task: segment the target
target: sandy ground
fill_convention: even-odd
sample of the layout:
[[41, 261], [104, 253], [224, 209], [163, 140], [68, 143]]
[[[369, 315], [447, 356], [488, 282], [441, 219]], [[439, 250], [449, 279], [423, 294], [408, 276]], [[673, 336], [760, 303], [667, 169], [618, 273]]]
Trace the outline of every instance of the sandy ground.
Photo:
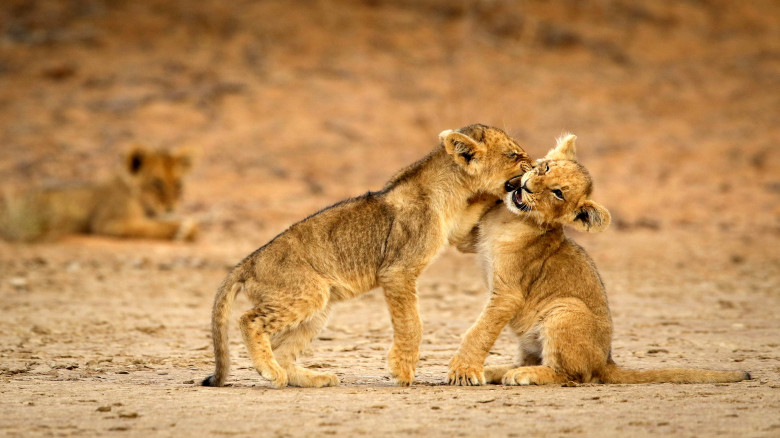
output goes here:
[[[286, 2], [163, 2], [7, 1], [0, 10], [0, 184], [13, 187], [110, 175], [123, 148], [136, 141], [171, 147], [187, 145], [200, 151], [181, 213], [202, 223], [201, 240], [191, 244], [115, 240], [81, 236], [34, 244], [0, 243], [0, 436], [246, 436], [397, 435], [420, 436], [652, 436], [777, 436], [780, 432], [780, 202], [780, 123], [780, 34], [777, 2], [665, 2], [594, 1], [583, 7], [569, 2], [453, 2], [313, 1], [291, 6]], [[392, 333], [380, 290], [337, 307], [329, 324], [301, 360], [307, 366], [336, 372], [343, 384], [337, 388], [272, 390], [252, 369], [235, 326], [231, 332], [233, 367], [229, 387], [215, 389], [196, 386], [213, 368], [209, 329], [210, 306], [217, 286], [231, 266], [293, 222], [342, 198], [377, 189], [398, 169], [429, 152], [439, 131], [478, 122], [501, 126], [539, 157], [563, 130], [578, 134], [581, 158], [596, 179], [596, 198], [611, 210], [616, 224], [604, 234], [574, 236], [593, 256], [608, 287], [615, 327], [614, 358], [630, 368], [687, 367], [750, 371], [754, 380], [725, 385], [594, 385], [512, 388], [497, 386], [458, 388], [443, 386], [447, 362], [484, 303], [486, 291], [473, 256], [447, 250], [419, 280], [420, 305], [425, 327], [417, 386], [393, 387], [384, 364]], [[487, 363], [511, 362], [516, 347], [511, 333], [503, 334]], [[235, 315], [249, 304], [239, 297]]]

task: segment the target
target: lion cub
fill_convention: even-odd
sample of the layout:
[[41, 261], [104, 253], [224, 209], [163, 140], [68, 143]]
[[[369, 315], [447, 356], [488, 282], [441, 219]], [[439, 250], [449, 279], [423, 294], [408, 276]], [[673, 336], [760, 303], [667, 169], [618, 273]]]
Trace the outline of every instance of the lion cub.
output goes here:
[[[610, 215], [606, 209], [590, 199], [592, 182], [587, 170], [576, 161], [574, 135], [558, 140], [557, 146], [535, 165], [534, 169], [507, 183], [510, 192], [505, 200], [506, 207], [498, 206], [488, 212], [479, 224], [479, 230], [459, 245], [462, 250], [474, 249], [474, 238], [478, 235], [476, 246], [483, 259], [491, 296], [478, 320], [467, 332], [458, 351], [450, 362], [449, 383], [457, 385], [479, 385], [487, 382], [511, 385], [547, 384], [568, 382], [637, 383], [671, 382], [680, 383], [733, 382], [751, 378], [747, 373], [682, 369], [639, 371], [620, 368], [611, 358], [612, 323], [605, 290], [594, 264], [585, 251], [564, 234], [563, 227], [570, 226], [582, 231], [599, 232], [610, 224]], [[483, 362], [502, 329], [508, 322], [520, 339], [519, 357], [515, 365], [483, 368]]]
[[446, 130], [440, 134], [441, 145], [426, 157], [398, 173], [380, 190], [338, 203], [295, 224], [240, 262], [218, 288], [213, 308], [212, 329], [216, 363], [216, 373], [203, 381], [203, 386], [222, 386], [225, 382], [229, 369], [227, 324], [232, 303], [238, 292], [243, 291], [255, 307], [240, 318], [240, 328], [255, 369], [278, 388], [288, 385], [311, 387], [337, 385], [336, 375], [311, 371], [295, 365], [296, 358], [324, 326], [333, 303], [356, 297], [380, 285], [383, 289], [394, 330], [394, 340], [388, 356], [388, 365], [398, 384], [409, 385], [413, 382], [421, 338], [421, 322], [418, 313], [416, 283], [419, 275], [446, 243], [463, 240], [487, 209], [503, 196], [505, 181], [530, 168], [530, 159], [520, 146], [501, 130], [481, 125], [471, 125], [455, 131]]
[[84, 184], [33, 190], [18, 196], [8, 195], [0, 207], [0, 233], [8, 240], [33, 240], [74, 233], [107, 235], [115, 237], [190, 240], [196, 238], [197, 228], [193, 221], [182, 221], [162, 218], [173, 212], [182, 194], [182, 178], [190, 169], [192, 160], [188, 152], [182, 151], [151, 150], [137, 145], [127, 153], [120, 173], [104, 183]]

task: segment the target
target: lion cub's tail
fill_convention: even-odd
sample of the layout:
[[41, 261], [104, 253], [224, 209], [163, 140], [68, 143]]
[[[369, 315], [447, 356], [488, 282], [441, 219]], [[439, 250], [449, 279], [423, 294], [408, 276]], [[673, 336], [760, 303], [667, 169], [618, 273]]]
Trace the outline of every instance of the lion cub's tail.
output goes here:
[[234, 299], [243, 286], [243, 282], [239, 281], [232, 272], [222, 283], [219, 288], [214, 302], [212, 314], [212, 336], [214, 348], [216, 367], [215, 373], [203, 380], [202, 385], [216, 387], [224, 385], [229, 372], [230, 364], [228, 337], [228, 323]]
[[726, 383], [752, 379], [750, 374], [743, 371], [719, 371], [673, 368], [669, 369], [649, 370], [631, 370], [622, 368], [613, 363], [608, 363], [605, 375], [601, 376], [601, 380], [605, 383], [626, 384], [655, 383]]

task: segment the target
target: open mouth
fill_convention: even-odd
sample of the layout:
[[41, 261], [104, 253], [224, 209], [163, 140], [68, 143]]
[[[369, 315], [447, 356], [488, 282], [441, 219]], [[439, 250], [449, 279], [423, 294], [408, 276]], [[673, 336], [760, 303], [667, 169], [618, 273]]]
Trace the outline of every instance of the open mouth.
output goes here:
[[512, 200], [515, 206], [521, 211], [522, 211], [526, 212], [531, 211], [531, 207], [524, 203], [523, 204], [522, 197], [522, 189], [519, 189], [514, 192], [512, 196]]

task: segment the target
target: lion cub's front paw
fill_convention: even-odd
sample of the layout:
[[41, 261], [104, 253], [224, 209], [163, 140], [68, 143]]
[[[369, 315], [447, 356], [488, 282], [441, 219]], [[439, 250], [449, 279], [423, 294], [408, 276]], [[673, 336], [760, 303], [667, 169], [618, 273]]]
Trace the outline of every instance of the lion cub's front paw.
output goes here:
[[482, 364], [471, 364], [456, 355], [450, 362], [448, 377], [448, 382], [450, 385], [469, 386], [475, 386], [487, 384], [486, 383], [483, 366]]
[[399, 386], [411, 386], [414, 381], [415, 373], [416, 357], [412, 358], [401, 355], [397, 353], [392, 348], [388, 358], [388, 365], [390, 369], [391, 375]]
[[197, 238], [199, 230], [198, 224], [195, 220], [191, 219], [184, 219], [179, 226], [175, 236], [174, 235], [174, 240], [181, 241], [185, 241], [189, 242], [193, 241]]

